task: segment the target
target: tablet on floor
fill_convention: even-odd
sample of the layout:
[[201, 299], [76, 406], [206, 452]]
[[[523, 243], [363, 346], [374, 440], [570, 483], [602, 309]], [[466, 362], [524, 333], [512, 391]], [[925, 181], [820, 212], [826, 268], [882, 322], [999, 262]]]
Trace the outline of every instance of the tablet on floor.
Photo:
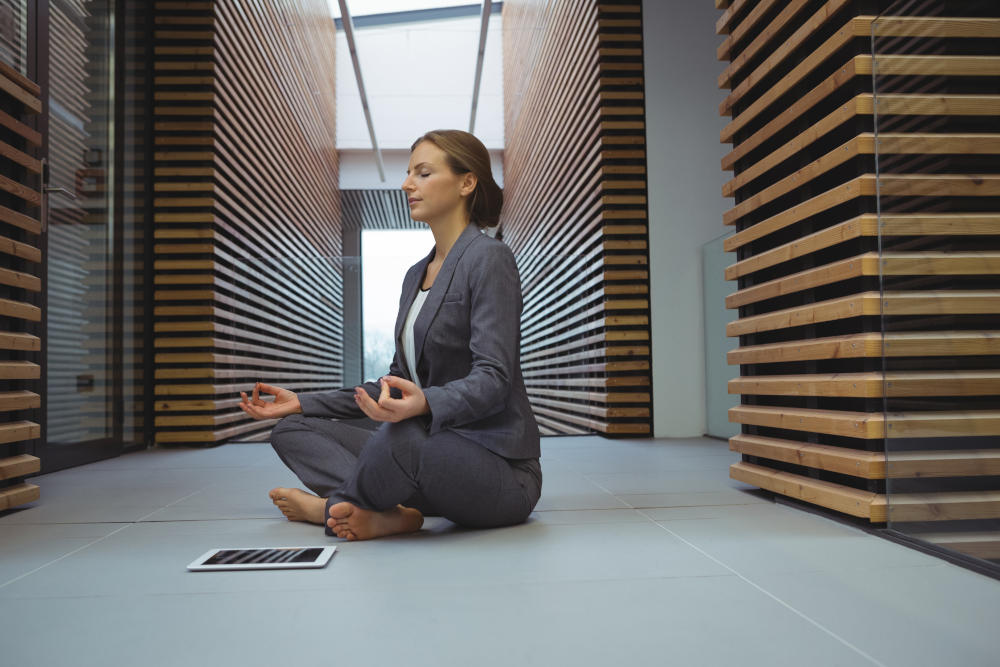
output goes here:
[[321, 546], [259, 548], [219, 548], [211, 549], [187, 566], [188, 571], [244, 570], [249, 569], [277, 569], [322, 568], [328, 563], [336, 549], [336, 545]]

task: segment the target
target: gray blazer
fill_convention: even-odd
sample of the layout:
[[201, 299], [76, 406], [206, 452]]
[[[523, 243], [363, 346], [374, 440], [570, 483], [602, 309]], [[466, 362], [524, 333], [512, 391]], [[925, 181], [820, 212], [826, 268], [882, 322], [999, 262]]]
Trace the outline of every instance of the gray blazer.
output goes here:
[[[503, 243], [481, 233], [475, 224], [469, 224], [449, 251], [414, 325], [415, 367], [431, 412], [422, 418], [430, 435], [449, 429], [506, 458], [537, 458], [539, 454], [539, 431], [527, 397], [520, 367], [520, 320], [522, 301], [519, 276], [512, 251]], [[399, 340], [410, 307], [423, 280], [426, 268], [436, 253], [432, 252], [409, 269], [403, 283], [395, 329], [396, 352], [388, 373], [412, 380]], [[330, 392], [300, 396], [303, 415], [347, 419], [365, 416], [354, 402], [352, 387]], [[378, 382], [360, 385], [377, 401], [380, 391]]]

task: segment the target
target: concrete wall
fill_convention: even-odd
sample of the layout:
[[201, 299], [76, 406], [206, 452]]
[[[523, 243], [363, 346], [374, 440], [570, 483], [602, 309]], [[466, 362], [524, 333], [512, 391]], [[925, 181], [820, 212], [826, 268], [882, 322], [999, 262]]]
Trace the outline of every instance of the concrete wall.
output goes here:
[[706, 433], [706, 387], [701, 246], [725, 232], [722, 213], [733, 204], [720, 193], [728, 174], [722, 171], [719, 163], [729, 146], [719, 142], [719, 134], [726, 121], [716, 110], [726, 92], [717, 88], [716, 80], [724, 65], [714, 54], [722, 39], [715, 34], [714, 25], [721, 13], [712, 3], [687, 0], [643, 0], [649, 188], [649, 207], [654, 415], [654, 434], [659, 437], [688, 437]]

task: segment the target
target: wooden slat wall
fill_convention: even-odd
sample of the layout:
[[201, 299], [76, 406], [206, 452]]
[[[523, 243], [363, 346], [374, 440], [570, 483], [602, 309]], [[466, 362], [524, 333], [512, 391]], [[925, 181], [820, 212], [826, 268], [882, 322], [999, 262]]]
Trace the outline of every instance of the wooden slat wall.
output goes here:
[[[771, 1], [732, 2], [716, 26], [726, 37], [718, 52], [728, 62], [718, 82], [730, 91], [719, 112], [732, 117], [720, 137], [734, 146], [722, 165], [735, 173], [722, 192], [736, 201], [724, 219], [737, 230], [725, 245], [739, 260], [726, 270], [726, 279], [739, 279], [739, 290], [726, 301], [741, 316], [727, 330], [741, 342], [728, 360], [741, 368], [729, 391], [743, 396], [729, 416], [743, 428], [729, 443], [744, 459], [730, 468], [732, 477], [769, 490], [875, 522], [1000, 519], [1000, 485], [995, 484], [1000, 432], [1000, 160], [1000, 6], [993, 2], [850, 2], [846, 0]], [[879, 56], [872, 59], [872, 32]], [[984, 554], [983, 540], [970, 540]]]
[[426, 230], [430, 228], [424, 223], [412, 220], [409, 215], [409, 209], [405, 193], [400, 189], [391, 190], [375, 189], [346, 189], [341, 191], [344, 229], [391, 230]]
[[599, 2], [588, 0], [542, 3], [507, 0], [503, 5], [505, 152], [503, 236], [518, 257], [524, 295], [521, 367], [539, 426], [544, 434], [599, 433], [622, 435], [651, 433], [651, 408], [646, 183], [641, 4], [637, 2]]
[[124, 84], [119, 94], [124, 97], [122, 123], [122, 205], [120, 234], [122, 250], [122, 341], [120, 353], [123, 387], [123, 407], [122, 440], [125, 447], [146, 445], [153, 436], [147, 417], [147, 381], [146, 364], [151, 353], [147, 340], [148, 318], [153, 305], [147, 298], [147, 289], [152, 276], [152, 267], [146, 256], [151, 253], [152, 231], [147, 222], [151, 193], [151, 96], [153, 45], [149, 38], [152, 33], [153, 7], [150, 3], [126, 3], [123, 8], [125, 24]]
[[237, 408], [238, 392], [258, 379], [303, 393], [340, 387], [342, 374], [341, 217], [335, 144], [334, 42], [336, 29], [323, 0], [302, 0], [278, 4], [249, 0], [217, 0], [210, 2], [156, 2], [155, 159], [155, 260], [156, 438], [157, 443], [212, 443], [269, 430], [273, 423], [251, 421]]
[[42, 142], [41, 135], [31, 127], [31, 116], [41, 111], [40, 88], [3, 59], [0, 63], [0, 232], [0, 381], [0, 511], [36, 500], [40, 497], [39, 486], [23, 481], [23, 477], [40, 471], [40, 460], [32, 455], [29, 441], [41, 437], [41, 428], [36, 415], [41, 403], [39, 394], [35, 391], [40, 374], [39, 357], [41, 347], [38, 332], [41, 315], [40, 302], [42, 254], [40, 247], [41, 221], [41, 162], [35, 157]]

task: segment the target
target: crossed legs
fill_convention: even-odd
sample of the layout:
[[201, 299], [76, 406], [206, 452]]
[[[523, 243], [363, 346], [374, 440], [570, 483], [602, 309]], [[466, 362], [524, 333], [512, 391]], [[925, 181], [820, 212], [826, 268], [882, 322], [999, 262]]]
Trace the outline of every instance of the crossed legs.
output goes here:
[[417, 419], [381, 424], [374, 433], [342, 422], [296, 415], [282, 420], [272, 434], [272, 444], [282, 459], [316, 496], [297, 489], [272, 489], [272, 499], [288, 518], [326, 524], [328, 533], [351, 540], [419, 530], [425, 513], [438, 514], [463, 526], [488, 527], [522, 523], [531, 512], [540, 494], [541, 475], [537, 460], [510, 461], [449, 430], [430, 437]]

